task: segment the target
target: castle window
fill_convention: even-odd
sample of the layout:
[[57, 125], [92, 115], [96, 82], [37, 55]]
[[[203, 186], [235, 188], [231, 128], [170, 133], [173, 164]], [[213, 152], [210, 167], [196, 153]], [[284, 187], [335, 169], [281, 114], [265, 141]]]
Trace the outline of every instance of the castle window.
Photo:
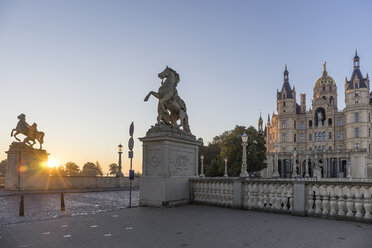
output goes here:
[[285, 129], [286, 127], [286, 120], [283, 120], [282, 123], [282, 129]]
[[286, 134], [284, 132], [282, 135], [282, 142], [286, 142]]
[[355, 146], [356, 150], [360, 149], [359, 148], [359, 143], [356, 143]]
[[325, 141], [326, 139], [326, 133], [324, 131], [322, 134], [322, 141]]
[[296, 140], [296, 134], [294, 134], [294, 142], [298, 142]]
[[284, 100], [283, 102], [283, 106], [286, 106], [286, 102]]
[[355, 88], [358, 88], [358, 83], [356, 81], [355, 86]]
[[312, 141], [312, 134], [309, 134], [309, 141]]
[[355, 112], [354, 115], [355, 122], [359, 122], [359, 112]]
[[333, 106], [334, 104], [333, 95], [332, 97], [331, 95], [329, 100], [330, 106]]
[[312, 128], [312, 120], [309, 120], [309, 128]]
[[328, 138], [331, 139], [332, 139], [332, 132], [329, 132]]
[[314, 141], [317, 142], [318, 140], [318, 133], [315, 133], [314, 137]]
[[355, 91], [355, 96], [358, 96], [359, 94], [359, 92], [357, 91]]
[[332, 118], [329, 118], [328, 121], [328, 125], [331, 126], [332, 126]]
[[337, 120], [337, 124], [338, 126], [342, 126], [342, 117], [338, 117]]
[[356, 127], [355, 130], [355, 138], [359, 138], [359, 127]]
[[286, 98], [285, 93], [283, 93], [282, 98], [285, 99]]
[[338, 131], [337, 136], [337, 140], [342, 140], [343, 138], [342, 131]]
[[305, 121], [300, 121], [300, 129], [303, 130], [305, 129], [304, 122]]
[[283, 112], [286, 112], [286, 110], [283, 110]]
[[332, 89], [332, 85], [330, 85], [329, 88], [330, 92]]
[[305, 140], [305, 135], [304, 134], [300, 134], [300, 142], [304, 142]]
[[322, 88], [323, 90], [324, 91], [325, 91], [325, 87], [324, 84]]

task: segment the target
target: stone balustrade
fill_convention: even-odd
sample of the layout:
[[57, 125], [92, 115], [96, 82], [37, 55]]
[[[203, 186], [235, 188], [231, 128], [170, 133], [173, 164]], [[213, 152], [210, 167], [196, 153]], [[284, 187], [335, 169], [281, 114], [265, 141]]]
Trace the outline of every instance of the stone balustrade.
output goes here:
[[256, 181], [243, 181], [243, 208], [250, 209], [272, 209], [288, 212], [293, 209], [293, 186], [291, 183], [281, 182], [274, 182], [262, 181], [264, 182]]
[[202, 203], [210, 205], [215, 205], [229, 207], [233, 207], [233, 197], [234, 193], [233, 188], [233, 184], [232, 180], [224, 179], [203, 179], [201, 180], [192, 180], [193, 201], [198, 203]]
[[200, 178], [200, 179], [190, 179], [191, 201], [196, 203], [203, 204], [254, 210], [259, 210], [286, 213], [295, 215], [312, 216], [318, 216], [339, 219], [347, 219], [372, 223], [372, 180], [329, 180], [275, 179], [252, 179], [230, 178]]
[[324, 183], [319, 182], [315, 183], [310, 183], [306, 185], [308, 194], [307, 195], [307, 209], [306, 211], [308, 215], [316, 215], [330, 217], [341, 217], [351, 219], [361, 219], [372, 220], [371, 209], [372, 205], [371, 201], [372, 189], [372, 184], [359, 182], [339, 183], [337, 184], [324, 182]]

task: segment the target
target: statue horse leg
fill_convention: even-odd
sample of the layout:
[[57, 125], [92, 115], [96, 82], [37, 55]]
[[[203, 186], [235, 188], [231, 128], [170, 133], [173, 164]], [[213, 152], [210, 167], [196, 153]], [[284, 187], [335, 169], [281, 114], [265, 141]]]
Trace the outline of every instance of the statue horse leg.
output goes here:
[[152, 95], [157, 98], [160, 99], [160, 97], [159, 93], [152, 91], [151, 90], [145, 98], [144, 101], [148, 101], [149, 97]]
[[[20, 142], [21, 140], [16, 136], [20, 133], [16, 130], [16, 133], [13, 135], [16, 140]], [[12, 133], [13, 133], [13, 132], [12, 131]]]

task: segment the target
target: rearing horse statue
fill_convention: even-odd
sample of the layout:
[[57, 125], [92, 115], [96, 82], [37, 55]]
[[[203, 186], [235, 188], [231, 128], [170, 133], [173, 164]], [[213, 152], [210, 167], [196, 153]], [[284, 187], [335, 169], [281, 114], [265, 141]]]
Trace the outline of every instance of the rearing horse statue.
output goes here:
[[[167, 66], [164, 71], [158, 74], [158, 78], [162, 79], [161, 85], [157, 92], [150, 91], [143, 101], [147, 101], [151, 95], [159, 99], [158, 106], [158, 113], [157, 122], [158, 124], [162, 123], [171, 124], [178, 127], [182, 126], [184, 131], [190, 133], [190, 128], [188, 122], [188, 118], [186, 106], [184, 102], [179, 96], [176, 88], [180, 79], [179, 74], [174, 70]], [[180, 124], [176, 124], [178, 120], [180, 120]]]
[[14, 137], [17, 141], [21, 141], [17, 136], [18, 134], [22, 134], [26, 136], [26, 137], [23, 142], [24, 143], [29, 145], [32, 147], [36, 142], [35, 140], [39, 141], [40, 147], [39, 149], [42, 149], [42, 145], [44, 141], [44, 132], [41, 132], [37, 130], [37, 126], [35, 122], [34, 124], [30, 126], [26, 121], [25, 117], [27, 117], [23, 114], [20, 114], [18, 117], [19, 120], [17, 124], [16, 128], [11, 131], [11, 137], [14, 136]]

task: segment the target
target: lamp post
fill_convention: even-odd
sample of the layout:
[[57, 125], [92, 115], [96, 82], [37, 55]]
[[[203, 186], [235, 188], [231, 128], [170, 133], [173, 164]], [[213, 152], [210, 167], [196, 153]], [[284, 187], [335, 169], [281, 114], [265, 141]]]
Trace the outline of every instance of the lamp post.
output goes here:
[[204, 156], [203, 153], [200, 157], [201, 161], [201, 170], [200, 177], [204, 178], [205, 177], [204, 172]]
[[293, 152], [293, 164], [292, 173], [292, 177], [295, 177], [293, 178], [297, 177], [297, 173], [296, 168], [297, 167], [296, 164], [296, 157], [297, 155], [296, 148]]
[[225, 163], [225, 170], [224, 177], [227, 178], [228, 177], [227, 170], [227, 163], [228, 159], [226, 158], [224, 159]]
[[242, 140], [243, 152], [242, 159], [242, 163], [240, 177], [246, 177], [248, 176], [247, 167], [247, 163], [246, 150], [248, 138], [247, 134], [244, 132], [242, 136], [241, 135]]
[[279, 177], [278, 168], [278, 145], [275, 145], [275, 151], [274, 162], [273, 175], [271, 175], [275, 178]]
[[121, 158], [122, 152], [123, 148], [124, 147], [120, 144], [118, 147], [119, 160], [118, 165], [118, 172], [116, 173], [116, 177], [124, 176], [123, 175], [122, 171]]

